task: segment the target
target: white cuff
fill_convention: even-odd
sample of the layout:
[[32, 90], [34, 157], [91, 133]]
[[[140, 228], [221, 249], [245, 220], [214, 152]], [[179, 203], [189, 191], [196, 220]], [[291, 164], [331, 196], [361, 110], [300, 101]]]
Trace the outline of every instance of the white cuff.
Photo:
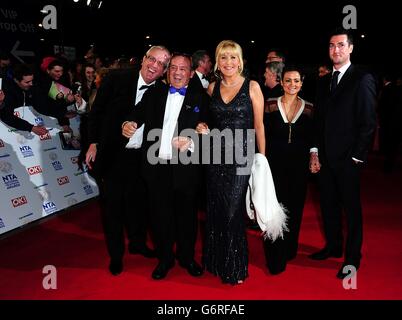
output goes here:
[[194, 142], [190, 137], [191, 142], [189, 148], [187, 149], [191, 152], [194, 152], [195, 147]]
[[82, 102], [80, 106], [76, 103], [75, 104], [76, 109], [78, 114], [82, 114], [86, 112], [86, 110], [87, 102], [83, 99], [82, 98]]
[[310, 153], [317, 153], [318, 155], [318, 148], [314, 147], [312, 148], [310, 148]]
[[355, 158], [353, 156], [352, 158], [353, 160], [359, 162], [363, 163], [363, 161]]

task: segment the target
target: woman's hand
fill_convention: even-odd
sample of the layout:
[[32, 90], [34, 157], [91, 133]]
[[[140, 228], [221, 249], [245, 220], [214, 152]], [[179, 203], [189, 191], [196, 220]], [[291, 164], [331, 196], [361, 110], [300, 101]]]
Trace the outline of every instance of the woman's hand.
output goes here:
[[196, 128], [196, 132], [199, 134], [209, 134], [210, 131], [209, 130], [208, 125], [204, 122], [202, 122], [198, 124]]
[[174, 137], [172, 140], [172, 145], [176, 150], [177, 148], [180, 152], [184, 152], [186, 151], [190, 148], [192, 140], [188, 137], [178, 136], [179, 137]]
[[310, 163], [309, 167], [312, 174], [316, 173], [320, 171], [321, 165], [319, 161], [318, 155], [319, 154], [315, 152], [311, 152], [310, 155]]

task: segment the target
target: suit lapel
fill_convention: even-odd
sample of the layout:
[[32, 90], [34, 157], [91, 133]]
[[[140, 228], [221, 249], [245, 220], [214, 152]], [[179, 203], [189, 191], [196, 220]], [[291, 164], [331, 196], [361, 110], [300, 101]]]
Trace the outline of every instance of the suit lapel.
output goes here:
[[178, 122], [182, 120], [185, 115], [187, 110], [190, 106], [191, 107], [192, 94], [190, 90], [189, 89], [186, 93], [185, 97], [183, 101], [178, 119]]
[[[185, 98], [182, 105], [180, 113], [178, 119], [178, 125], [180, 122], [180, 124], [188, 118], [189, 113], [194, 112], [193, 108], [195, 107], [195, 101], [194, 101], [197, 96], [197, 90], [202, 90], [198, 88], [197, 88], [195, 84], [188, 86]], [[195, 75], [193, 75], [197, 77], [199, 76]]]
[[351, 65], [350, 66], [342, 77], [337, 86], [335, 90], [331, 95], [331, 98], [334, 98], [347, 87], [348, 83], [353, 79], [353, 75], [354, 67], [355, 66]]
[[135, 103], [137, 94], [137, 88], [139, 76], [139, 73], [132, 72], [132, 78], [130, 82], [131, 84], [130, 95], [133, 107], [134, 105], [135, 107]]
[[157, 109], [156, 111], [155, 109], [155, 115], [157, 115], [157, 122], [155, 123], [160, 124], [160, 125], [161, 130], [163, 128], [163, 124], [166, 107], [169, 89], [169, 87], [163, 87], [163, 90], [161, 90], [161, 94], [159, 96], [159, 101], [155, 105]]

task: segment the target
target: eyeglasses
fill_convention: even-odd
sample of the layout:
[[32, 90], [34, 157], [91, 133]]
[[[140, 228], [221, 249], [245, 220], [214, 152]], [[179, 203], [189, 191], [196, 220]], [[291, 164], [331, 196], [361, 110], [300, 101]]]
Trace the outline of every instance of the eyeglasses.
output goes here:
[[167, 65], [163, 62], [158, 60], [154, 57], [150, 55], [146, 56], [146, 57], [150, 62], [154, 64], [157, 63], [158, 67], [162, 68], [166, 68]]

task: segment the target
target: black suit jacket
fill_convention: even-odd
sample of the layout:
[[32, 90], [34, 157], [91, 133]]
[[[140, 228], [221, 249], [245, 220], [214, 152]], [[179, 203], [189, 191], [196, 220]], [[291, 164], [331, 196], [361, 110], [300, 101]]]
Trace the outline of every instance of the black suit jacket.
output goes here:
[[[134, 109], [136, 96], [136, 91], [139, 75], [139, 70], [126, 69], [113, 71], [104, 78], [100, 87], [97, 92], [97, 94], [88, 118], [88, 143], [98, 143], [97, 151], [96, 166], [97, 170], [99, 170], [101, 174], [106, 172], [111, 169], [118, 156], [119, 152], [124, 149], [127, 139], [122, 136], [121, 126], [130, 112]], [[161, 84], [157, 80], [156, 85]]]
[[344, 74], [333, 93], [330, 92], [331, 73], [324, 77], [318, 82], [317, 95], [315, 106], [315, 122], [316, 126], [315, 145], [319, 150], [319, 155], [321, 159], [323, 156], [330, 166], [342, 165], [345, 161], [349, 161], [352, 157], [364, 161], [366, 160], [372, 137], [376, 127], [375, 103], [376, 101], [376, 83], [372, 75], [360, 69], [353, 65], [351, 65]]
[[[147, 138], [149, 132], [154, 129], [158, 129], [162, 130], [167, 99], [169, 92], [169, 86], [165, 85], [163, 86], [157, 86], [148, 90], [144, 95], [142, 100], [137, 106], [135, 110], [129, 115], [128, 120], [137, 122], [138, 127], [144, 123], [145, 125], [142, 148], [142, 173], [145, 179], [149, 183], [165, 184], [175, 187], [189, 188], [196, 187], [198, 180], [200, 167], [196, 164], [183, 164], [179, 161], [175, 164], [175, 157], [168, 163], [159, 163], [155, 165], [150, 164], [147, 158], [148, 150], [155, 157], [159, 155], [160, 137], [150, 142]], [[194, 85], [189, 85], [184, 99], [178, 119], [178, 134], [180, 135], [183, 129], [188, 129], [193, 132], [199, 122], [205, 121], [205, 112], [208, 106], [209, 98], [204, 89]], [[198, 139], [192, 137], [195, 144], [195, 148], [196, 156], [200, 154]], [[192, 136], [185, 134], [181, 134], [190, 137]]]
[[195, 71], [194, 74], [192, 78], [190, 79], [189, 86], [198, 86], [198, 88], [205, 90], [202, 84], [201, 80]]

